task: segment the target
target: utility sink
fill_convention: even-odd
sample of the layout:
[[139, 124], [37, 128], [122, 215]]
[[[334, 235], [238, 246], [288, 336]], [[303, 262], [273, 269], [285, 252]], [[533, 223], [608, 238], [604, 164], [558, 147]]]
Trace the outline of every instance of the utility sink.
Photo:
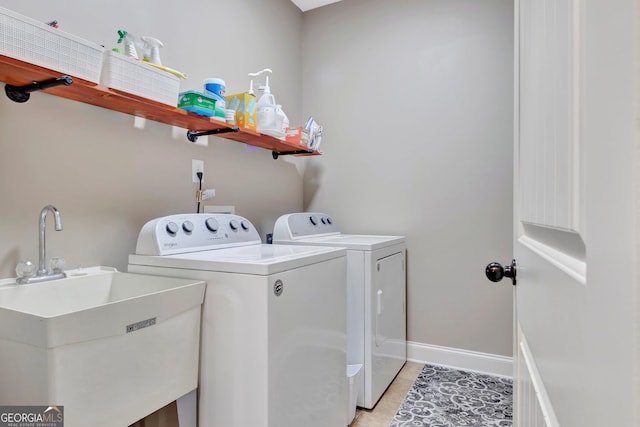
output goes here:
[[201, 307], [206, 284], [201, 281], [125, 273], [106, 267], [91, 267], [67, 271], [68, 278], [39, 283], [16, 285], [14, 279], [0, 280], [0, 405], [56, 405], [64, 407], [65, 426], [125, 427], [197, 388]]

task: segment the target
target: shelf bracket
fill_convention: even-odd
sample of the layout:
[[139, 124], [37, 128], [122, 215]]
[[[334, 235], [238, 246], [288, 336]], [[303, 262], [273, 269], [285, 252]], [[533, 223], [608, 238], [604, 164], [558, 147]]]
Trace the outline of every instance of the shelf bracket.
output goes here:
[[66, 75], [59, 78], [56, 78], [40, 82], [34, 81], [31, 85], [17, 86], [6, 84], [5, 87], [5, 92], [8, 98], [15, 102], [23, 103], [29, 100], [30, 96], [30, 92], [41, 90], [44, 90], [62, 85], [67, 86], [71, 85], [73, 81], [72, 77]]
[[232, 128], [222, 128], [211, 130], [199, 132], [194, 131], [190, 130], [187, 131], [187, 139], [191, 142], [195, 143], [200, 136], [214, 135], [227, 133], [234, 132], [239, 132], [239, 127], [234, 127]]
[[280, 152], [272, 151], [272, 156], [274, 160], [277, 160], [279, 156], [291, 155], [304, 154], [308, 154], [313, 153], [313, 150], [298, 150], [296, 151], [284, 152]]

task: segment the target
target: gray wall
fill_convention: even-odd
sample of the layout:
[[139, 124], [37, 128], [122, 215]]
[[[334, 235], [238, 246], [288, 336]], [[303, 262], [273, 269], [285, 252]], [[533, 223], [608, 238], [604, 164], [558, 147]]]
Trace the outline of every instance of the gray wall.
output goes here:
[[513, 5], [511, 0], [347, 0], [305, 13], [303, 27], [303, 115], [314, 115], [328, 131], [323, 146], [326, 155], [308, 162], [304, 177], [305, 208], [331, 213], [344, 231], [406, 235], [408, 251], [408, 336], [411, 341], [505, 355], [512, 354], [512, 290], [509, 284], [492, 285], [484, 277], [484, 266], [491, 260], [507, 262], [511, 258], [512, 200]]
[[[14, 104], [3, 95], [0, 99], [0, 277], [13, 276], [15, 264], [21, 259], [37, 259], [37, 226], [40, 209], [49, 202], [61, 209], [64, 231], [55, 233], [49, 224], [48, 253], [65, 257], [69, 266], [110, 265], [125, 271], [128, 256], [134, 249], [138, 231], [146, 221], [155, 217], [180, 212], [195, 212], [195, 193], [198, 185], [191, 182], [191, 159], [204, 159], [205, 171], [204, 186], [218, 190], [211, 204], [236, 205], [236, 212], [252, 220], [264, 236], [279, 215], [302, 209], [302, 179], [295, 165], [286, 160], [273, 161], [269, 151], [210, 137], [208, 147], [192, 146], [181, 133], [180, 139], [172, 139], [171, 126], [147, 121], [146, 130], [134, 130], [131, 116], [38, 93], [26, 104]], [[42, 21], [59, 20], [60, 29], [111, 48], [116, 45], [118, 28], [140, 35], [153, 35], [165, 43], [161, 56], [164, 64], [188, 73], [189, 79], [181, 82], [181, 90], [200, 89], [204, 77], [225, 77], [229, 94], [249, 89], [247, 73], [269, 67], [275, 71], [270, 85], [293, 123], [301, 122], [301, 89], [300, 38], [303, 13], [288, 0], [185, 1], [175, 2], [129, 1], [88, 2], [83, 0], [40, 1], [36, 0], [4, 0], [2, 6]]]
[[17, 261], [37, 258], [37, 218], [41, 207], [50, 202], [62, 211], [64, 231], [47, 235], [49, 254], [66, 257], [69, 266], [109, 265], [124, 270], [141, 225], [152, 217], [194, 210], [196, 185], [190, 181], [191, 158], [205, 161], [205, 186], [218, 190], [212, 204], [235, 205], [238, 213], [251, 219], [265, 235], [280, 214], [307, 209], [330, 212], [348, 232], [400, 234], [408, 236], [408, 334], [413, 341], [498, 354], [511, 355], [511, 289], [507, 284], [491, 285], [483, 278], [484, 265], [491, 260], [509, 261], [511, 254], [511, 202], [512, 2], [508, 0], [348, 0], [302, 14], [289, 0], [260, 0], [163, 2], [114, 0], [109, 2], [5, 0], [3, 6], [43, 21], [59, 19], [61, 29], [112, 48], [119, 29], [157, 37], [166, 44], [161, 53], [165, 65], [190, 73], [181, 90], [199, 88], [204, 77], [225, 77], [229, 93], [247, 89], [246, 72], [272, 67], [271, 88], [294, 125], [313, 115], [328, 129], [321, 157], [303, 161], [284, 158], [274, 162], [268, 151], [210, 137], [208, 148], [190, 145], [184, 138], [172, 139], [170, 126], [148, 122], [145, 130], [135, 130], [130, 116], [41, 94], [22, 106], [0, 97], [0, 277], [12, 276]]

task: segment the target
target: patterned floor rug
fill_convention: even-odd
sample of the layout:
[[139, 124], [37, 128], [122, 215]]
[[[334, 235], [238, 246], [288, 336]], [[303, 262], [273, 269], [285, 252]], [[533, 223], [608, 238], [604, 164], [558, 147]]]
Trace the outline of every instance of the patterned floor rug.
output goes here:
[[389, 427], [427, 426], [432, 427], [462, 427], [473, 426], [512, 427], [512, 412], [513, 393], [512, 380], [493, 376], [430, 365], [425, 365], [409, 391]]

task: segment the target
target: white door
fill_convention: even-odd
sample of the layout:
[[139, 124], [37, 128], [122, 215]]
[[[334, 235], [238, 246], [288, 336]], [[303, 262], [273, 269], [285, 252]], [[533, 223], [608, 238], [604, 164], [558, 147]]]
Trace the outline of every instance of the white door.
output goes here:
[[515, 288], [515, 418], [517, 426], [630, 427], [640, 425], [638, 400], [639, 338], [637, 269], [639, 232], [638, 208], [640, 176], [638, 169], [637, 101], [639, 74], [637, 63], [637, 2], [633, 0], [515, 0], [516, 56], [514, 239], [514, 257], [517, 262], [517, 284]]

